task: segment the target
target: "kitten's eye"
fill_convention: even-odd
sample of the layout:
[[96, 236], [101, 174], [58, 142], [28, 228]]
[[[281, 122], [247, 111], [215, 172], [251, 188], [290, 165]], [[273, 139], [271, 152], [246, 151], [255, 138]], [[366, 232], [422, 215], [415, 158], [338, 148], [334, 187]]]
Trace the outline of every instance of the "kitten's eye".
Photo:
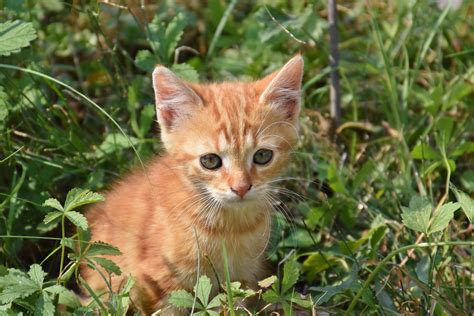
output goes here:
[[260, 149], [254, 154], [253, 159], [253, 161], [255, 164], [262, 165], [269, 163], [273, 156], [273, 151], [268, 149]]
[[215, 170], [221, 167], [222, 165], [222, 161], [220, 157], [216, 154], [207, 154], [200, 157], [200, 162], [203, 167], [210, 170]]

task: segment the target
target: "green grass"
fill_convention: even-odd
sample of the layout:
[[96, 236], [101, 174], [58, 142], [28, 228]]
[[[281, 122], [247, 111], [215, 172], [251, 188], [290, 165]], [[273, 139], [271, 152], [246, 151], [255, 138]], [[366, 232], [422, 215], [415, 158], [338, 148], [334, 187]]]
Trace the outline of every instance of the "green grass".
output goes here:
[[[270, 305], [261, 314], [276, 310], [292, 315], [301, 310], [326, 311], [337, 314], [372, 314], [391, 315], [409, 313], [425, 315], [472, 314], [474, 307], [472, 268], [472, 220], [474, 216], [474, 119], [474, 5], [467, 0], [459, 9], [439, 9], [434, 1], [338, 1], [340, 65], [343, 122], [336, 132], [329, 126], [329, 51], [326, 1], [232, 1], [210, 0], [207, 6], [180, 1], [166, 5], [115, 5], [93, 2], [78, 5], [62, 1], [0, 1], [0, 23], [15, 20], [32, 23], [14, 27], [17, 48], [6, 53], [5, 30], [0, 29], [0, 129], [0, 309], [12, 314], [40, 311], [49, 315], [56, 313], [58, 304], [64, 305], [67, 313], [99, 310], [101, 314], [124, 314], [130, 304], [128, 293], [134, 282], [130, 280], [104, 303], [99, 300], [104, 293], [91, 293], [92, 303], [82, 307], [72, 292], [87, 287], [76, 272], [79, 264], [101, 265], [107, 273], [120, 273], [112, 262], [101, 261], [99, 254], [119, 254], [113, 246], [90, 243], [81, 218], [81, 208], [57, 210], [42, 204], [52, 196], [62, 203], [73, 187], [100, 192], [132, 168], [139, 168], [161, 150], [154, 110], [150, 74], [156, 62], [167, 66], [190, 81], [253, 79], [273, 71], [299, 51], [305, 58], [301, 139], [286, 179], [279, 184], [283, 189], [268, 253], [275, 277], [261, 282], [262, 299]], [[221, 309], [238, 309], [239, 301], [261, 295], [226, 278], [216, 299], [209, 298], [206, 278], [193, 293], [176, 293], [174, 301], [205, 315]], [[88, 191], [73, 191], [69, 198], [86, 195]]]

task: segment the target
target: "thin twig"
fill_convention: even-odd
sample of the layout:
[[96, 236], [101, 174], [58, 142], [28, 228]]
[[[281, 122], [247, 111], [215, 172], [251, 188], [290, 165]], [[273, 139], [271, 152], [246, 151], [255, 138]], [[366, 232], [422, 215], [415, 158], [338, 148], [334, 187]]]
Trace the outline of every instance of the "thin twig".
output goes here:
[[267, 7], [266, 5], [265, 8], [267, 12], [271, 18], [279, 27], [283, 29], [284, 32], [288, 34], [291, 38], [298, 42], [298, 43], [306, 45], [307, 43], [304, 41], [297, 38], [283, 25], [273, 16]]
[[187, 46], [179, 46], [175, 51], [174, 60], [174, 64], [178, 64], [179, 58], [179, 56], [182, 51], [186, 51], [191, 52], [197, 55], [201, 54], [195, 49], [191, 47]]
[[331, 104], [330, 108], [331, 116], [335, 128], [339, 127], [341, 114], [340, 105], [340, 89], [338, 67], [339, 62], [338, 45], [337, 18], [336, 0], [328, 0], [328, 10], [329, 30], [330, 52], [330, 65], [331, 69], [330, 78], [330, 102]]

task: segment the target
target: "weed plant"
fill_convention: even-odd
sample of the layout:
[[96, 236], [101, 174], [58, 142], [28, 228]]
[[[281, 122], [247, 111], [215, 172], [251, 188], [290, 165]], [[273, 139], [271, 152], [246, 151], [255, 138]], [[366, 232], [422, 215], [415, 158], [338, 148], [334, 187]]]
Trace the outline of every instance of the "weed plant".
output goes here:
[[[291, 56], [301, 51], [305, 60], [301, 138], [287, 176], [278, 183], [282, 203], [275, 205], [274, 228], [267, 256], [273, 264], [272, 277], [259, 282], [260, 289], [248, 289], [226, 277], [216, 297], [210, 297], [211, 287], [208, 276], [201, 276], [192, 293], [183, 290], [172, 293], [169, 301], [197, 315], [240, 314], [268, 314], [272, 311], [287, 315], [325, 311], [332, 314], [361, 315], [468, 315], [474, 313], [472, 223], [474, 216], [474, 7], [472, 1], [454, 1], [452, 6], [442, 5], [450, 1], [337, 1], [343, 124], [336, 128], [329, 121], [329, 56], [326, 1], [196, 1], [38, 1], [4, 0], [0, 4], [0, 314], [28, 314], [43, 315], [92, 313], [122, 315], [133, 305], [128, 294], [134, 283], [130, 277], [118, 293], [95, 293], [77, 274], [80, 264], [103, 268], [103, 279], [122, 272], [112, 260], [101, 257], [120, 255], [120, 249], [104, 243], [90, 242], [82, 205], [103, 200], [99, 193], [132, 168], [138, 168], [161, 150], [150, 77], [156, 63], [167, 66], [189, 81], [253, 79], [277, 69]], [[257, 296], [265, 302], [260, 309], [244, 308], [238, 302]], [[79, 287], [93, 298], [88, 304], [81, 304], [78, 298]]]

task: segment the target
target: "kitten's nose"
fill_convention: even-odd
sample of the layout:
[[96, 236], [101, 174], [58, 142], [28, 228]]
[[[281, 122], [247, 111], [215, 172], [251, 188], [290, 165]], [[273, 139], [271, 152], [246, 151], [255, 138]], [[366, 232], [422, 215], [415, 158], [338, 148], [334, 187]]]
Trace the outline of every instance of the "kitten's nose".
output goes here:
[[230, 188], [232, 192], [236, 194], [242, 199], [249, 190], [251, 189], [252, 185], [244, 185], [242, 186], [238, 186], [234, 188], [232, 187]]

